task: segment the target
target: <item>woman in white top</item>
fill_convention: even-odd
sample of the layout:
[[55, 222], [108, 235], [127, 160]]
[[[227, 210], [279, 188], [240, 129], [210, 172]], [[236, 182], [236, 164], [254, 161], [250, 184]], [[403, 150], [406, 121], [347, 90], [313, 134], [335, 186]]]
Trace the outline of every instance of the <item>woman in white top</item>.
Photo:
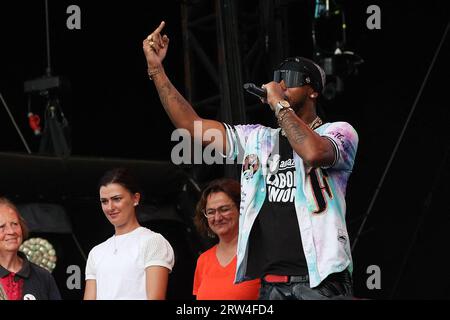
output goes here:
[[160, 300], [165, 299], [169, 274], [174, 264], [174, 255], [172, 247], [162, 235], [140, 226], [136, 216], [136, 208], [141, 198], [141, 194], [133, 178], [126, 169], [119, 168], [109, 171], [100, 179], [99, 186], [100, 200], [103, 211], [110, 223], [114, 226], [115, 234], [104, 242], [93, 248], [89, 254], [86, 269], [86, 283], [84, 300], [115, 300], [119, 299], [134, 300]]

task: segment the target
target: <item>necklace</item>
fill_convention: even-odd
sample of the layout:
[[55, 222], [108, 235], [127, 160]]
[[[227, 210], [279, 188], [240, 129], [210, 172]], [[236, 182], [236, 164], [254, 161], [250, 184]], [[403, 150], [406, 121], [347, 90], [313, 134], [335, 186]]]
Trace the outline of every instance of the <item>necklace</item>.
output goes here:
[[113, 254], [116, 255], [118, 251], [116, 243], [116, 235], [113, 236], [114, 244], [114, 249]]
[[318, 115], [309, 125], [309, 127], [313, 130], [314, 130], [318, 127], [323, 124], [323, 123], [320, 117]]
[[[309, 128], [311, 128], [311, 130], [315, 130], [318, 127], [323, 124], [323, 123], [320, 117], [319, 116], [315, 116], [317, 117], [309, 124], [308, 125]], [[284, 136], [286, 136], [286, 134], [283, 128], [281, 130], [281, 134]]]

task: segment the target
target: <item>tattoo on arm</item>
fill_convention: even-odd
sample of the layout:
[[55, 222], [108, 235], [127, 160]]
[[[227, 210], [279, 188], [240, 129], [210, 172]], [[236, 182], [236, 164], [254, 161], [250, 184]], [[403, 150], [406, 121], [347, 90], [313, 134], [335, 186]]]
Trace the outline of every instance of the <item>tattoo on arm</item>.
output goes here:
[[171, 112], [171, 102], [174, 101], [176, 106], [178, 110], [184, 112], [189, 111], [191, 108], [189, 104], [174, 87], [169, 81], [165, 81], [162, 85], [157, 87], [158, 93], [161, 101], [166, 112]]
[[283, 116], [282, 120], [280, 121], [280, 125], [281, 127], [285, 132], [290, 141], [295, 144], [302, 144], [306, 137], [307, 137], [307, 133], [302, 127], [299, 123], [299, 121], [296, 116], [293, 112], [286, 112]]

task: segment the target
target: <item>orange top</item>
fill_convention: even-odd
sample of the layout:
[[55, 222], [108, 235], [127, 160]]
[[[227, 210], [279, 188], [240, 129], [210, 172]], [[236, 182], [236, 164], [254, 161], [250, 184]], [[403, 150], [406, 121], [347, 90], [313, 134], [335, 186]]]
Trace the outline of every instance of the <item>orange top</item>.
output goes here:
[[197, 296], [197, 300], [254, 300], [258, 299], [259, 293], [260, 283], [259, 279], [243, 282], [239, 284], [234, 284], [234, 281], [236, 269], [236, 255], [233, 259], [227, 266], [221, 266], [217, 258], [216, 253], [217, 245], [202, 254], [198, 258], [195, 272], [193, 288], [193, 294]]

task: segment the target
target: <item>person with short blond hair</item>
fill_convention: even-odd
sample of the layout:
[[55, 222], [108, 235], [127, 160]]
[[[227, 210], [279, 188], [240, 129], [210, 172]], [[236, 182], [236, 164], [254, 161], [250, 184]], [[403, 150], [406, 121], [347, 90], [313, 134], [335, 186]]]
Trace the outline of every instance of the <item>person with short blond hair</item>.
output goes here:
[[52, 275], [45, 269], [29, 261], [24, 253], [20, 252], [19, 249], [22, 243], [28, 236], [28, 230], [25, 221], [21, 216], [16, 206], [8, 199], [4, 197], [0, 197], [0, 300], [60, 300], [61, 298], [57, 285]]

